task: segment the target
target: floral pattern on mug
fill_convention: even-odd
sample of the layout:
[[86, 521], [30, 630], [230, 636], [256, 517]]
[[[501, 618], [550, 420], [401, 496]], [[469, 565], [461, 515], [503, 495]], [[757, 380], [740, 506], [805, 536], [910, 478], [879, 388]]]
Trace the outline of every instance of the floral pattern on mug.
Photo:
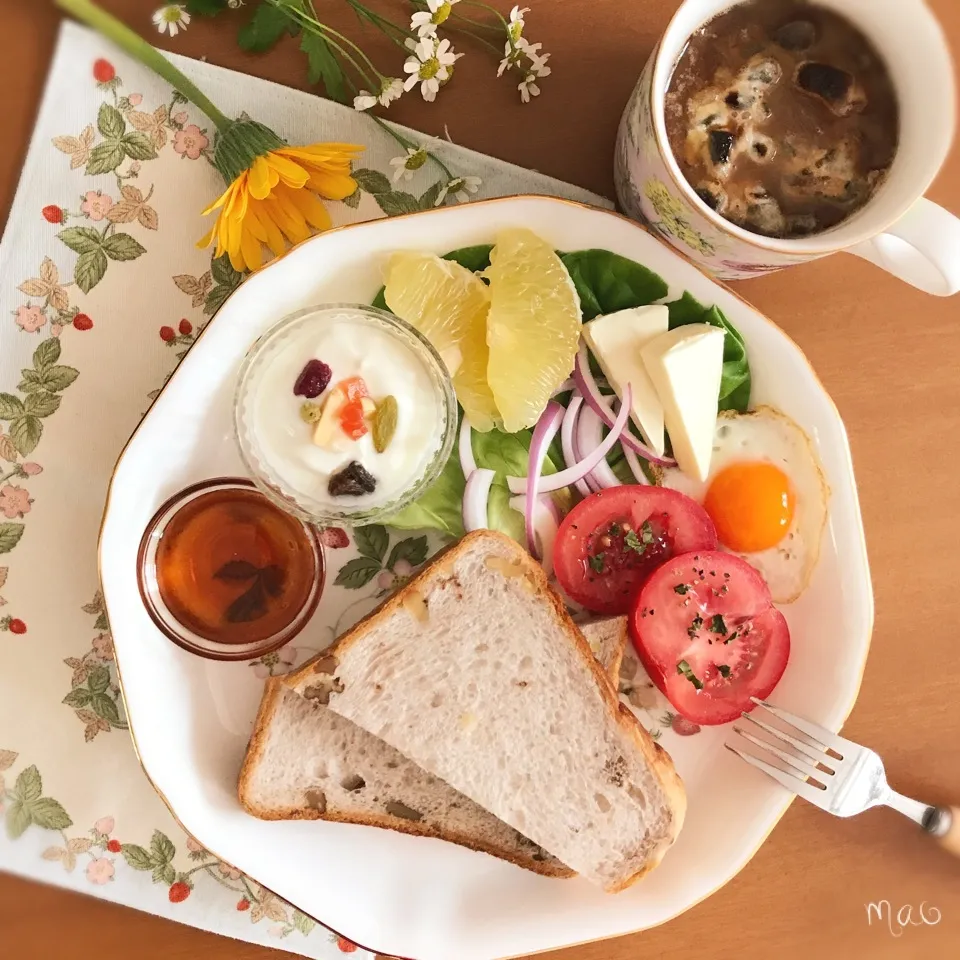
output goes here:
[[644, 186], [644, 194], [651, 204], [659, 219], [651, 221], [651, 226], [659, 232], [669, 237], [675, 238], [694, 251], [708, 257], [715, 253], [714, 245], [692, 226], [687, 216], [687, 208], [684, 202], [673, 195], [663, 182], [651, 178]]

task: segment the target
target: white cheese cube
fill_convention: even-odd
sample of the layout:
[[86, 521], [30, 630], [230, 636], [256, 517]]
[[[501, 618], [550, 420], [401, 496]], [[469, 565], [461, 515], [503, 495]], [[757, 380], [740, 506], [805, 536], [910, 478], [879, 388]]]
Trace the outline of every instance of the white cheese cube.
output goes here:
[[718, 399], [722, 370], [725, 334], [723, 330], [706, 324], [691, 324], [674, 329], [650, 342], [642, 350], [643, 361], [663, 405], [665, 426], [671, 440], [674, 455], [681, 470], [701, 482], [706, 481], [709, 471], [718, 410]]
[[664, 420], [662, 404], [641, 358], [641, 349], [668, 330], [669, 314], [666, 305], [653, 305], [627, 309], [595, 318], [583, 327], [583, 334], [602, 371], [618, 396], [622, 397], [625, 385], [630, 382], [632, 393], [632, 419], [646, 442], [657, 455], [664, 453]]

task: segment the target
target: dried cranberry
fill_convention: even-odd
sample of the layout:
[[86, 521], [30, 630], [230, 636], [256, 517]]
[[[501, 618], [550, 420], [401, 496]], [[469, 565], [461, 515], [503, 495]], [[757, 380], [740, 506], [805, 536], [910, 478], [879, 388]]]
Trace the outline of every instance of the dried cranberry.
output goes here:
[[344, 468], [331, 476], [328, 483], [328, 491], [331, 496], [361, 496], [368, 493], [373, 493], [376, 488], [377, 480], [357, 461], [353, 461]]
[[320, 395], [328, 386], [332, 377], [331, 367], [319, 360], [311, 359], [306, 364], [296, 380], [293, 391], [295, 396], [301, 396], [312, 399]]

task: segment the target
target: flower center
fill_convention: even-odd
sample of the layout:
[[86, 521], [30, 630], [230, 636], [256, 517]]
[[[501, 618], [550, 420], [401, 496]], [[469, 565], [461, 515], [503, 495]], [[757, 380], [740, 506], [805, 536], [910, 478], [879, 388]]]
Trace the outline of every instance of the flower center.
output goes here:
[[404, 165], [406, 169], [414, 171], [419, 169], [426, 163], [428, 156], [425, 148], [421, 148], [408, 156]]
[[445, 0], [432, 15], [431, 20], [431, 24], [439, 25], [445, 22], [449, 17], [451, 13], [451, 3]]
[[508, 28], [508, 35], [513, 44], [517, 43], [521, 37], [524, 24], [522, 21], [513, 21]]
[[419, 69], [418, 74], [419, 78], [423, 80], [434, 78], [439, 71], [440, 67], [439, 61], [435, 56], [427, 61], [423, 62]]
[[182, 18], [182, 12], [178, 6], [172, 5], [171, 6], [165, 7], [162, 12], [162, 19], [167, 23], [179, 23]]

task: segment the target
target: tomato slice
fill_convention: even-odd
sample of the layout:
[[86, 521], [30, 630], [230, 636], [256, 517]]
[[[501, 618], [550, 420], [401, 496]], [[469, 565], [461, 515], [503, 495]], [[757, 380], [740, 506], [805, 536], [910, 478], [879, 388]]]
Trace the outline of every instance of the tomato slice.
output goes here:
[[766, 698], [784, 674], [790, 651], [789, 629], [784, 617], [773, 605], [769, 589], [760, 574], [743, 559], [723, 552], [696, 552], [672, 558], [651, 575], [636, 600], [630, 619], [631, 636], [639, 657], [650, 677], [682, 716], [696, 724], [713, 725], [729, 722], [754, 707], [750, 697]]
[[558, 581], [569, 597], [593, 612], [608, 614], [624, 614], [629, 612], [636, 594], [653, 572], [673, 556], [690, 552], [714, 550], [719, 546], [714, 524], [703, 508], [692, 499], [676, 491], [654, 486], [624, 485], [595, 493], [574, 507], [561, 524], [554, 545], [554, 568]]

